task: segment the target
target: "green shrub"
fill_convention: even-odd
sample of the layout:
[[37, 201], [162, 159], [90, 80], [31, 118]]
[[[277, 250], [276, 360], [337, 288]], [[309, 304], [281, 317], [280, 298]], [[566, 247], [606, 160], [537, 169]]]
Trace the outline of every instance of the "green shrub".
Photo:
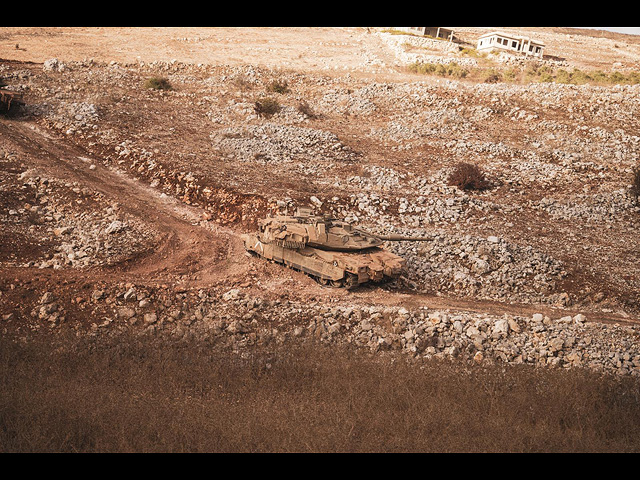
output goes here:
[[571, 74], [565, 70], [563, 69], [559, 69], [556, 74], [556, 75], [555, 79], [557, 83], [561, 83], [565, 84], [572, 83], [571, 80]]
[[611, 81], [611, 82], [616, 83], [624, 83], [627, 81], [627, 77], [623, 74], [619, 72], [615, 71], [610, 75]]
[[591, 80], [589, 74], [578, 69], [574, 69], [573, 73], [572, 74], [572, 83], [580, 85], [588, 83]]
[[466, 78], [470, 71], [462, 67], [455, 62], [452, 62], [448, 64], [437, 64], [416, 62], [408, 66], [410, 72], [422, 74], [435, 74], [441, 76], [460, 78]]
[[[640, 72], [636, 71], [624, 73], [615, 71], [610, 73], [606, 73], [598, 70], [590, 72], [584, 72], [578, 69], [571, 71], [560, 69], [556, 70], [549, 66], [535, 62], [530, 64], [523, 73], [516, 69], [511, 68], [503, 71], [495, 68], [478, 68], [470, 69], [464, 68], [454, 62], [447, 64], [439, 64], [415, 62], [407, 67], [410, 72], [422, 74], [459, 78], [470, 78], [475, 81], [487, 83], [495, 83], [503, 81], [514, 81], [518, 79], [530, 82], [569, 84], [577, 85], [590, 84], [610, 85], [615, 84], [627, 84], [632, 85], [640, 83]], [[470, 51], [461, 48], [462, 54], [471, 55]]]
[[275, 99], [269, 98], [265, 98], [261, 100], [254, 103], [254, 110], [259, 116], [264, 117], [270, 117], [278, 112], [281, 108], [280, 104]]
[[484, 79], [484, 83], [497, 83], [501, 81], [502, 80], [502, 76], [500, 72], [493, 69], [490, 69], [485, 72], [483, 77]]
[[460, 48], [460, 53], [465, 56], [469, 56], [475, 58], [487, 56], [483, 53], [479, 53], [476, 49], [468, 47], [464, 48]]
[[514, 69], [515, 68], [511, 68], [504, 71], [504, 79], [508, 81], [513, 81], [517, 78], [518, 74], [518, 70]]
[[145, 87], [156, 90], [172, 90], [173, 88], [170, 83], [168, 79], [163, 77], [152, 77], [147, 79], [145, 83]]
[[640, 164], [633, 169], [633, 178], [632, 182], [631, 191], [632, 194], [635, 198], [637, 202], [640, 197]]
[[553, 83], [554, 81], [554, 76], [549, 73], [542, 73], [539, 78], [539, 81], [543, 83]]
[[271, 82], [271, 84], [266, 89], [270, 92], [282, 94], [288, 93], [289, 91], [288, 85], [286, 81], [282, 81], [278, 80]]

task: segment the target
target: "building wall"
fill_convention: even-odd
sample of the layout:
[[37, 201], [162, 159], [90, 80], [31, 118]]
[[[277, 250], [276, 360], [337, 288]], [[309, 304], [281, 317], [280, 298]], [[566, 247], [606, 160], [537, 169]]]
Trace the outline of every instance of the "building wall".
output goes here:
[[507, 35], [496, 34], [484, 37], [479, 39], [477, 49], [479, 51], [491, 51], [496, 50], [512, 52], [519, 52], [524, 54], [542, 58], [544, 50], [544, 45], [532, 40], [530, 41], [524, 38], [511, 37]]
[[440, 27], [395, 27], [396, 29], [420, 35], [427, 35], [435, 38], [450, 39], [451, 35], [453, 34], [453, 30]]

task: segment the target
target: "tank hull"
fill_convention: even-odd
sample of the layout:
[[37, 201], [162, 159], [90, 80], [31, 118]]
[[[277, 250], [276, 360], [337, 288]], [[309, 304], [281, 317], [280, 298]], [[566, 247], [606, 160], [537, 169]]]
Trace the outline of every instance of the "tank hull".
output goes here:
[[289, 267], [306, 273], [316, 279], [319, 283], [339, 287], [343, 286], [350, 288], [364, 284], [381, 282], [385, 280], [398, 278], [405, 268], [406, 263], [404, 259], [379, 247], [374, 247], [356, 252], [346, 252], [330, 251], [308, 246], [300, 248], [287, 248], [272, 242], [263, 242], [258, 235], [249, 234], [242, 236], [246, 250], [259, 256], [285, 265]]

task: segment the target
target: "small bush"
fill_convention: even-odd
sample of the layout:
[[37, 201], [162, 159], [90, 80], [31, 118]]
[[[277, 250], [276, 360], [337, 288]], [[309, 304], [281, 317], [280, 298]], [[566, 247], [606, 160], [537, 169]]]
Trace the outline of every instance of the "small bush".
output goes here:
[[317, 118], [318, 116], [313, 110], [309, 104], [305, 101], [303, 101], [299, 103], [298, 107], [298, 111], [309, 118]]
[[515, 81], [518, 75], [518, 70], [514, 68], [509, 68], [511, 69], [507, 69], [504, 73], [504, 77], [506, 81]]
[[591, 80], [588, 74], [578, 69], [574, 69], [574, 70], [571, 76], [572, 78], [572, 82], [575, 84], [580, 85], [588, 83]]
[[469, 70], [460, 66], [455, 61], [448, 64], [437, 64], [416, 62], [408, 66], [408, 70], [413, 73], [426, 74], [435, 74], [441, 76], [445, 76], [457, 78], [465, 78], [469, 74]]
[[275, 93], [284, 94], [288, 92], [289, 92], [289, 90], [287, 82], [285, 81], [276, 80], [271, 83], [267, 88], [268, 91]]
[[235, 78], [234, 78], [232, 82], [238, 89], [242, 90], [242, 91], [251, 89], [253, 86], [253, 84], [247, 77], [243, 76], [239, 76]]
[[486, 55], [487, 54], [481, 53], [479, 53], [476, 49], [472, 48], [466, 48], [460, 47], [459, 49], [460, 53], [464, 56], [475, 57], [473, 58], [485, 57]]
[[266, 98], [261, 100], [254, 103], [254, 110], [259, 116], [264, 117], [270, 117], [278, 112], [281, 108], [279, 103], [275, 100], [271, 98]]
[[475, 190], [480, 191], [488, 189], [491, 185], [480, 168], [477, 165], [461, 162], [456, 167], [450, 175], [448, 179], [448, 185], [455, 186], [464, 191]]
[[159, 77], [150, 77], [145, 83], [145, 87], [156, 90], [172, 90], [173, 88], [167, 78]]
[[485, 72], [484, 77], [484, 83], [497, 83], [501, 81], [502, 80], [502, 76], [500, 72], [493, 69], [490, 69]]
[[559, 69], [556, 74], [556, 75], [555, 81], [558, 83], [567, 84], [572, 82], [572, 78], [570, 73], [563, 69]]
[[637, 202], [640, 197], [640, 165], [639, 165], [634, 168], [633, 173], [633, 178], [632, 182], [631, 191], [632, 194], [635, 198]]

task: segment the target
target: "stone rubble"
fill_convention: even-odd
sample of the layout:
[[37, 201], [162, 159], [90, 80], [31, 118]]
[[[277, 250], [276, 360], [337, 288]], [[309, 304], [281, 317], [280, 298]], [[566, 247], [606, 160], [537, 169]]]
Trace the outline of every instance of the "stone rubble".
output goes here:
[[407, 259], [407, 277], [413, 287], [423, 291], [444, 293], [453, 292], [457, 295], [492, 300], [561, 305], [566, 301], [562, 295], [557, 292], [556, 283], [567, 275], [560, 262], [530, 247], [522, 247], [493, 236], [483, 238], [461, 235], [415, 231], [407, 232], [399, 229], [398, 233], [411, 236], [427, 236], [431, 240], [418, 242], [387, 242], [387, 249]]
[[[207, 213], [220, 223], [256, 219], [272, 204], [290, 210], [301, 201], [280, 195], [252, 203], [208, 183], [190, 152], [170, 152], [168, 163], [160, 148], [147, 147], [143, 133], [120, 132], [105, 120], [106, 109], [80, 86], [92, 82], [131, 88], [148, 72], [165, 72], [175, 84], [192, 86], [200, 95], [185, 91], [158, 94], [165, 100], [187, 101], [208, 123], [202, 135], [224, 160], [305, 181], [327, 190], [303, 196], [307, 204], [371, 226], [374, 231], [429, 236], [423, 243], [389, 242], [386, 247], [407, 259], [409, 268], [405, 281], [415, 290], [494, 300], [567, 306], [569, 296], [555, 287], [567, 276], [564, 263], [536, 249], [497, 235], [469, 235], [446, 227], [464, 225], [475, 215], [490, 212], [509, 218], [529, 209], [582, 224], [613, 224], [640, 209], [623, 184], [640, 157], [640, 85], [603, 87], [550, 84], [469, 84], [442, 79], [392, 83], [377, 82], [361, 83], [349, 75], [340, 78], [280, 73], [290, 86], [314, 85], [316, 93], [295, 93], [272, 118], [262, 119], [254, 113], [252, 96], [232, 90], [241, 81], [258, 90], [275, 74], [268, 69], [249, 66], [206, 66], [167, 62], [97, 65], [92, 62], [63, 62], [50, 58], [42, 68], [52, 77], [63, 74], [66, 81], [39, 86], [28, 72], [3, 72], [16, 90], [46, 95], [46, 100], [26, 108], [58, 131], [100, 147], [115, 146], [104, 162], [148, 179], [151, 185], [192, 204], [203, 200]], [[343, 342], [374, 351], [400, 351], [418, 359], [447, 358], [564, 368], [587, 368], [609, 373], [639, 375], [640, 357], [637, 328], [587, 322], [583, 315], [550, 318], [538, 313], [530, 318], [411, 308], [267, 300], [235, 288], [218, 292], [154, 289], [129, 284], [76, 293], [70, 299], [85, 310], [92, 333], [109, 335], [133, 329], [146, 333], [168, 333], [181, 338], [213, 336], [234, 349], [258, 343], [310, 338], [325, 342]], [[34, 223], [26, 227], [34, 237], [54, 243], [52, 252], [26, 262], [5, 261], [4, 265], [43, 268], [80, 268], [113, 263], [152, 246], [155, 232], [94, 193], [27, 171], [15, 174], [37, 201], [0, 210], [2, 224]], [[452, 164], [461, 160], [480, 162], [491, 178], [509, 192], [534, 192], [535, 198], [514, 204], [458, 191], [445, 183]], [[474, 66], [477, 60], [450, 54], [442, 42], [380, 34], [403, 66], [416, 60]], [[31, 329], [60, 328], [71, 323], [69, 300], [47, 292], [30, 309]], [[359, 139], [326, 131], [293, 105], [304, 98], [319, 116], [349, 118], [349, 122], [370, 122]], [[360, 140], [387, 147], [396, 157], [392, 167], [357, 151]], [[125, 93], [113, 94], [115, 99], [100, 99], [116, 111], [132, 99]], [[435, 56], [407, 52], [404, 41], [416, 48], [445, 49]], [[224, 178], [225, 186], [254, 191], [240, 178]], [[18, 312], [0, 312], [6, 324], [23, 320]], [[224, 206], [240, 203], [248, 208], [230, 214]], [[501, 138], [502, 131], [518, 131], [517, 140]], [[94, 202], [99, 209], [67, 208]], [[370, 52], [363, 52], [369, 64], [377, 62]], [[419, 166], [402, 168], [404, 159]]]
[[0, 220], [11, 223], [15, 226], [23, 229], [38, 240], [40, 244], [50, 244], [53, 248], [39, 257], [31, 257], [25, 262], [19, 260], [4, 262], [4, 264], [26, 267], [61, 269], [66, 267], [77, 268], [112, 265], [150, 248], [156, 242], [157, 232], [139, 220], [124, 213], [118, 204], [109, 205], [101, 193], [82, 188], [76, 183], [68, 183], [52, 178], [41, 176], [36, 170], [28, 169], [16, 175], [16, 179], [35, 201], [22, 203], [16, 210], [0, 211]]
[[[479, 363], [494, 362], [516, 365], [524, 364], [542, 368], [579, 368], [617, 375], [640, 375], [640, 332], [637, 326], [626, 326], [589, 322], [585, 315], [549, 317], [540, 313], [527, 317], [505, 314], [501, 316], [421, 307], [390, 306], [291, 301], [284, 298], [270, 300], [253, 294], [242, 288], [172, 292], [167, 286], [152, 288], [130, 284], [121, 284], [115, 288], [96, 288], [86, 300], [79, 291], [73, 301], [83, 307], [93, 320], [84, 334], [76, 325], [79, 334], [114, 336], [133, 332], [140, 335], [168, 335], [184, 340], [215, 339], [223, 347], [239, 350], [255, 345], [309, 340], [332, 344], [345, 344], [375, 352], [400, 352], [420, 361], [435, 358]], [[71, 322], [62, 301], [51, 292], [45, 292], [31, 311], [32, 329], [38, 330], [44, 327], [60, 329]], [[16, 321], [15, 316], [4, 315], [5, 322]]]

